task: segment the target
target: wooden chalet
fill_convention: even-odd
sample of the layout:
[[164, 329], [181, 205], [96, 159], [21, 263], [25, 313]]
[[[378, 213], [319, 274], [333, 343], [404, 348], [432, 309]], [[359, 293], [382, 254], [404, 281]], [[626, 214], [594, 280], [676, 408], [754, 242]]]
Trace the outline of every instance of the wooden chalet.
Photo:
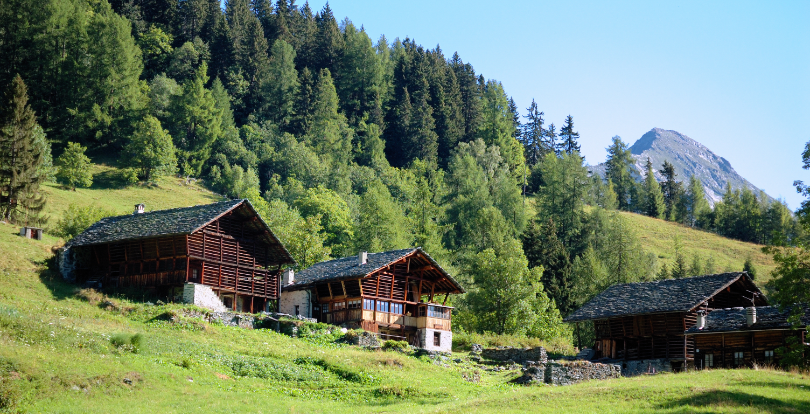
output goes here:
[[596, 352], [595, 358], [605, 358], [625, 360], [668, 359], [676, 370], [692, 364], [695, 357], [695, 337], [684, 333], [696, 324], [699, 313], [707, 313], [717, 309], [737, 307], [767, 305], [765, 298], [745, 272], [710, 275], [650, 282], [614, 285], [595, 297], [563, 320], [576, 323], [587, 321], [593, 321], [595, 336], [593, 348]]
[[294, 260], [247, 200], [230, 200], [206, 205], [149, 212], [145, 212], [142, 204], [137, 206], [134, 214], [102, 219], [68, 242], [60, 258], [60, 268], [65, 277], [80, 283], [90, 282], [106, 288], [140, 288], [159, 289], [172, 297], [188, 283], [207, 286], [220, 298], [226, 307], [234, 310], [251, 312], [277, 308], [280, 291], [280, 273], [283, 265], [294, 264]]
[[796, 336], [805, 344], [808, 340], [806, 336], [806, 326], [810, 325], [810, 308], [804, 308], [800, 313], [801, 328], [794, 327], [788, 320], [791, 311], [770, 306], [746, 307], [713, 310], [706, 315], [699, 314], [697, 324], [686, 331], [686, 335], [695, 345], [695, 367], [700, 368], [753, 366], [753, 364], [775, 364], [779, 362], [779, 355], [775, 350], [785, 345], [787, 337]]
[[421, 247], [378, 253], [363, 252], [358, 255], [319, 263], [295, 274], [290, 271], [285, 275], [282, 289], [281, 312], [315, 318], [321, 322], [362, 328], [367, 331], [378, 333], [384, 338], [407, 340], [410, 344], [422, 348], [449, 351], [452, 343], [451, 322], [452, 307], [446, 305], [449, 295], [465, 292], [460, 284], [443, 269]]

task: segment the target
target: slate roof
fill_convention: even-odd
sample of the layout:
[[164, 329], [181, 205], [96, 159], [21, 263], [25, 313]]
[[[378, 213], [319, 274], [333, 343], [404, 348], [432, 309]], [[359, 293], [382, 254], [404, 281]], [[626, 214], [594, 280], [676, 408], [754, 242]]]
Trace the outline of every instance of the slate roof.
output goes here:
[[567, 322], [571, 322], [611, 318], [611, 317], [673, 312], [685, 312], [691, 310], [742, 277], [748, 278], [747, 274], [742, 272], [727, 273], [692, 277], [688, 278], [614, 285], [592, 299], [576, 311], [563, 320]]
[[[757, 322], [748, 327], [747, 323], [746, 314], [746, 309], [741, 307], [726, 309], [720, 309], [712, 311], [707, 315], [706, 324], [703, 329], [699, 329], [695, 326], [686, 331], [686, 334], [713, 333], [723, 332], [746, 331], [768, 330], [775, 329], [789, 329], [793, 326], [788, 321], [790, 310], [781, 310], [774, 306], [756, 306], [757, 316]], [[800, 318], [803, 326], [810, 325], [810, 308], [804, 308], [804, 313]]]
[[295, 273], [293, 285], [285, 286], [282, 290], [297, 290], [311, 286], [318, 282], [335, 281], [364, 277], [405, 257], [418, 252], [422, 254], [437, 270], [463, 293], [465, 291], [458, 282], [443, 269], [421, 248], [417, 247], [376, 253], [368, 253], [366, 264], [360, 266], [358, 256], [351, 256], [318, 263], [308, 268]]
[[[127, 240], [135, 240], [148, 238], [191, 234], [230, 211], [244, 204], [248, 207], [253, 214], [257, 214], [247, 199], [237, 199], [196, 206], [153, 211], [137, 214], [132, 214], [103, 218], [66, 243], [66, 247], [72, 247], [102, 244]], [[281, 264], [291, 264], [295, 261], [265, 223], [260, 219], [261, 225], [267, 230], [268, 244], [274, 245]]]

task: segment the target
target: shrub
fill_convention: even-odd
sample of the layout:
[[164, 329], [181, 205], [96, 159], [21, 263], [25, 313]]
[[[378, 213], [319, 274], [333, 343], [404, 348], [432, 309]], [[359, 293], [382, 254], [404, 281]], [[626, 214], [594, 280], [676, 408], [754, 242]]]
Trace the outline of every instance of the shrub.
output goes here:
[[87, 148], [77, 143], [69, 142], [63, 154], [57, 160], [58, 170], [56, 177], [58, 181], [74, 190], [77, 187], [90, 187], [93, 181], [93, 177], [90, 168], [93, 164], [85, 154]]
[[111, 344], [117, 348], [128, 351], [134, 353], [138, 353], [140, 349], [144, 344], [144, 338], [141, 334], [137, 334], [131, 335], [123, 333], [113, 335], [110, 339]]
[[387, 340], [382, 344], [381, 348], [386, 351], [390, 350], [402, 352], [405, 352], [409, 350], [409, 344], [405, 341]]
[[79, 234], [96, 222], [103, 218], [116, 215], [115, 212], [95, 206], [91, 206], [81, 207], [71, 203], [62, 219], [57, 222], [53, 232], [57, 236], [61, 237], [67, 241]]

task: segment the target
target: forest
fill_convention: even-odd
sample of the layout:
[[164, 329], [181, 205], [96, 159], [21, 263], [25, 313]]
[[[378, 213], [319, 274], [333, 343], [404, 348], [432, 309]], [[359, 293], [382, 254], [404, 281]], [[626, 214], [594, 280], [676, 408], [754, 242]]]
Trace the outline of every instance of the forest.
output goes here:
[[[0, 7], [0, 84], [5, 91], [0, 116], [0, 210], [7, 221], [48, 226], [67, 239], [110, 211], [73, 209], [66, 222], [47, 223], [47, 201], [37, 188], [48, 179], [73, 188], [93, 185], [88, 165], [95, 160], [118, 163], [122, 185], [154, 185], [161, 176], [174, 175], [200, 181], [227, 198], [248, 198], [291, 252], [301, 268], [334, 257], [420, 245], [461, 281], [470, 292], [455, 300], [457, 326], [468, 331], [555, 338], [573, 334], [561, 318], [610, 285], [740, 269], [717, 269], [710, 259], [698, 264], [678, 254], [674, 263], [665, 263], [644, 249], [639, 238], [616, 211], [632, 211], [754, 243], [792, 246], [805, 236], [800, 224], [785, 204], [746, 190], [728, 188], [723, 200], [710, 208], [698, 179], [680, 180], [671, 164], [648, 165], [641, 183], [632, 176], [634, 162], [627, 145], [617, 136], [610, 142], [605, 178], [591, 173], [582, 155], [572, 115], [555, 126], [534, 102], [522, 111], [497, 80], [482, 75], [456, 53], [420, 46], [414, 39], [372, 39], [349, 19], [337, 19], [328, 5], [317, 11], [291, 0], [227, 0], [222, 9], [219, 0], [2, 0]], [[666, 179], [658, 183], [652, 171], [660, 170]]]

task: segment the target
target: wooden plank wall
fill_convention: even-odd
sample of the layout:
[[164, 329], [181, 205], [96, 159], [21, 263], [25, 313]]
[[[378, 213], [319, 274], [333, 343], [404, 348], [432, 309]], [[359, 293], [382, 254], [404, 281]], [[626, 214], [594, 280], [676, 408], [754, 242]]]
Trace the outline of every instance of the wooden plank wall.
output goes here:
[[661, 314], [620, 317], [594, 321], [596, 339], [600, 344], [604, 356], [631, 359], [674, 358], [684, 358], [684, 348], [686, 344], [686, 354], [690, 359], [694, 352], [694, 343], [688, 338], [685, 345], [683, 332], [696, 323], [696, 314], [667, 313]]
[[765, 363], [765, 351], [773, 351], [784, 345], [787, 337], [793, 335], [799, 335], [801, 331], [773, 330], [771, 331], [747, 332], [719, 333], [693, 335], [696, 349], [700, 349], [699, 358], [707, 354], [714, 354], [714, 367], [735, 367], [734, 352], [744, 352], [744, 366], [750, 366], [754, 363]]

